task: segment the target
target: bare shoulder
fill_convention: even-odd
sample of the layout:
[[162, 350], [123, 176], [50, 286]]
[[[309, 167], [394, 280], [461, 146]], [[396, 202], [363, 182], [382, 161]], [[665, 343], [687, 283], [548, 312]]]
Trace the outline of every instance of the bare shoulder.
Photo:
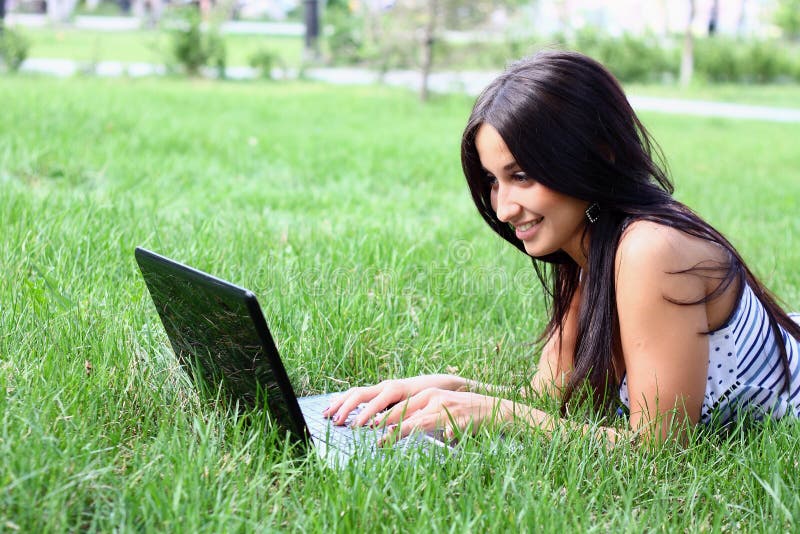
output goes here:
[[617, 270], [622, 262], [637, 261], [639, 268], [649, 263], [657, 262], [663, 266], [669, 266], [681, 268], [684, 262], [694, 260], [701, 260], [701, 256], [706, 256], [708, 251], [698, 250], [706, 247], [698, 247], [697, 239], [677, 229], [651, 221], [639, 220], [632, 223], [627, 227], [621, 236], [616, 256]]
[[703, 333], [709, 330], [708, 306], [700, 302], [708, 293], [704, 277], [688, 271], [700, 264], [717, 259], [716, 245], [667, 226], [647, 221], [636, 221], [629, 225], [621, 237], [616, 256], [616, 298], [621, 354], [626, 375], [631, 411], [630, 423], [633, 429], [643, 429], [655, 421], [656, 427], [650, 429], [663, 437], [667, 435], [672, 412], [682, 419], [695, 423], [699, 419], [706, 381], [706, 370], [708, 363], [708, 342]]
[[715, 244], [693, 236], [674, 228], [650, 221], [639, 220], [630, 224], [621, 236], [615, 259], [616, 284], [618, 290], [626, 294], [625, 287], [637, 293], [642, 290], [657, 293], [664, 297], [678, 301], [695, 301], [704, 297], [707, 292], [707, 287], [703, 280], [699, 277], [683, 272], [698, 266], [715, 264], [724, 261], [725, 252]]

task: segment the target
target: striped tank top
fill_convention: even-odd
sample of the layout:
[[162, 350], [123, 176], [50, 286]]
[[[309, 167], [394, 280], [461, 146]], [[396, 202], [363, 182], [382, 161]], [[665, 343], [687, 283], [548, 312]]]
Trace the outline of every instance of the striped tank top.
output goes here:
[[[800, 342], [781, 329], [791, 372], [791, 380], [788, 390], [785, 385], [785, 374], [776, 339], [769, 325], [767, 312], [750, 287], [746, 283], [736, 309], [726, 324], [708, 335], [709, 345], [709, 362], [705, 392], [699, 422], [725, 425], [736, 420], [740, 413], [748, 413], [757, 417], [769, 414], [776, 419], [787, 415], [800, 417]], [[619, 389], [620, 400], [629, 409], [629, 401], [626, 375]], [[792, 319], [800, 324], [800, 314], [791, 314]]]

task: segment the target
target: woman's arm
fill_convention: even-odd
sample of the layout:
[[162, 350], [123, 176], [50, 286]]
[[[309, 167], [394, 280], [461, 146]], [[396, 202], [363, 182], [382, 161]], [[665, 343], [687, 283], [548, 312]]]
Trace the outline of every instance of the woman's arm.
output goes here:
[[535, 395], [546, 395], [560, 400], [564, 388], [570, 377], [573, 368], [578, 326], [578, 319], [581, 296], [581, 286], [579, 285], [574, 294], [565, 318], [563, 328], [560, 336], [558, 331], [554, 332], [544, 345], [537, 370], [531, 382], [531, 392]]
[[649, 222], [639, 221], [630, 226], [621, 240], [616, 259], [616, 290], [621, 344], [627, 376], [631, 428], [647, 437], [662, 440], [669, 437], [681, 439], [680, 432], [699, 420], [706, 384], [708, 368], [708, 340], [705, 334], [710, 328], [705, 303], [685, 304], [704, 299], [708, 293], [707, 278], [691, 273], [679, 272], [709, 261], [713, 256], [713, 245], [693, 238], [677, 230]]
[[570, 428], [585, 434], [592, 432], [596, 438], [612, 447], [621, 440], [633, 442], [639, 434], [626, 429], [582, 424], [551, 415], [533, 407], [510, 400], [468, 392], [460, 392], [430, 388], [417, 394], [375, 418], [374, 425], [387, 427], [387, 432], [383, 439], [385, 443], [404, 437], [417, 430], [430, 431], [443, 428], [445, 439], [453, 439], [458, 432], [470, 431], [474, 432], [481, 427], [487, 427], [496, 430], [509, 423], [522, 422], [549, 435], [559, 428]]
[[[389, 406], [406, 400], [426, 390], [440, 390], [475, 393], [495, 397], [513, 396], [510, 387], [490, 384], [453, 375], [438, 374], [401, 379], [386, 380], [372, 386], [352, 388], [335, 399], [323, 415], [330, 418], [336, 423], [343, 424], [350, 412], [363, 403], [367, 403], [352, 423], [356, 426], [361, 426], [367, 423], [377, 414]], [[580, 286], [576, 291], [565, 319], [563, 330], [560, 337], [556, 331], [548, 340], [543, 347], [537, 371], [532, 380], [530, 388], [524, 388], [519, 393], [524, 397], [530, 395], [544, 395], [559, 399], [572, 370], [577, 333], [578, 313], [581, 295]]]
[[[462, 391], [423, 390], [378, 418], [377, 424], [396, 425], [393, 435], [402, 436], [414, 430], [444, 427], [449, 437], [457, 430], [521, 420], [548, 433], [559, 427], [569, 427], [582, 432], [593, 432], [609, 444], [636, 439], [659, 442], [668, 439], [682, 440], [685, 430], [698, 422], [706, 384], [708, 360], [708, 341], [705, 334], [710, 328], [705, 303], [685, 304], [701, 300], [709, 293], [708, 280], [695, 274], [679, 272], [700, 264], [718, 261], [713, 245], [690, 237], [676, 230], [647, 222], [638, 222], [630, 226], [621, 242], [616, 259], [616, 283], [621, 342], [630, 402], [630, 430], [585, 425], [553, 416], [529, 406], [506, 399]], [[578, 299], [577, 295], [572, 304], [561, 345], [551, 338], [545, 349], [533, 386], [535, 391], [546, 391], [549, 386], [557, 394], [572, 368]]]

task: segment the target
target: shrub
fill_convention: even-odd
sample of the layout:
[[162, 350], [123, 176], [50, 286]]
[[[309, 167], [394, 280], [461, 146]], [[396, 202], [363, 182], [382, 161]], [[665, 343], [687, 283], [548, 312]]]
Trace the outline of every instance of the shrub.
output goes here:
[[9, 72], [16, 72], [27, 57], [30, 46], [30, 42], [20, 33], [3, 27], [0, 36], [0, 60]]
[[800, 50], [795, 49], [793, 56], [791, 57], [792, 71], [792, 76], [796, 82], [800, 82]]
[[743, 56], [741, 43], [729, 38], [717, 36], [718, 37], [699, 39], [695, 41], [694, 50], [694, 68], [697, 75], [711, 82], [735, 82], [741, 80]]
[[169, 23], [169, 31], [171, 35], [172, 53], [173, 59], [183, 66], [187, 74], [195, 76], [199, 74], [201, 68], [205, 66], [211, 66], [216, 68], [221, 79], [225, 76], [226, 60], [227, 54], [224, 40], [215, 29], [203, 29], [199, 11], [194, 7], [189, 6], [175, 9]]
[[744, 59], [742, 63], [743, 81], [759, 83], [765, 83], [783, 81], [791, 76], [791, 67], [789, 59], [784, 49], [773, 41], [753, 41], [747, 46], [744, 53]]
[[326, 9], [326, 23], [330, 26], [330, 31], [325, 38], [330, 55], [330, 61], [335, 64], [356, 64], [364, 59], [364, 39], [362, 30], [363, 24], [361, 17], [349, 12], [348, 7], [335, 4]]
[[776, 24], [782, 31], [785, 37], [796, 40], [800, 38], [800, 0], [781, 0], [775, 9], [773, 17]]
[[695, 44], [695, 70], [698, 75], [711, 82], [733, 82], [762, 83], [779, 82], [793, 79], [800, 79], [797, 74], [799, 68], [797, 55], [791, 55], [791, 49], [775, 41], [758, 40], [744, 41], [721, 37], [698, 39]]
[[271, 50], [262, 47], [252, 54], [249, 59], [249, 63], [251, 67], [258, 70], [261, 78], [266, 79], [273, 79], [272, 70], [276, 67], [286, 68], [279, 54]]
[[596, 59], [608, 67], [615, 76], [624, 82], [637, 82], [660, 81], [667, 75], [675, 75], [674, 63], [659, 43], [653, 36], [637, 37], [627, 34], [620, 37], [613, 37], [605, 35], [593, 29], [584, 29], [577, 33], [572, 42], [567, 41], [567, 46], [578, 50]]
[[657, 81], [663, 78], [664, 74], [670, 71], [668, 62], [664, 53], [657, 43], [649, 38], [636, 38], [627, 34], [617, 39], [603, 41], [602, 56], [609, 68], [625, 81], [632, 82], [640, 82]]

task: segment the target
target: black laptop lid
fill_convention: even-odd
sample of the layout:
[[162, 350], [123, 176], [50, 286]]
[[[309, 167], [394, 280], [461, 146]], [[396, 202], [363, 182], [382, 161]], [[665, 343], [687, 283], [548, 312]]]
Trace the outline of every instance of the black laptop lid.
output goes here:
[[255, 295], [250, 291], [174, 261], [142, 248], [136, 248], [135, 255], [146, 284], [178, 360], [182, 366], [193, 378], [215, 393], [219, 390], [232, 403], [246, 410], [257, 408], [263, 401], [260, 397], [265, 394], [267, 406], [272, 421], [290, 432], [294, 439], [307, 441], [308, 432], [295, 396]]

